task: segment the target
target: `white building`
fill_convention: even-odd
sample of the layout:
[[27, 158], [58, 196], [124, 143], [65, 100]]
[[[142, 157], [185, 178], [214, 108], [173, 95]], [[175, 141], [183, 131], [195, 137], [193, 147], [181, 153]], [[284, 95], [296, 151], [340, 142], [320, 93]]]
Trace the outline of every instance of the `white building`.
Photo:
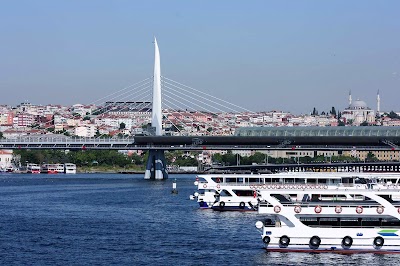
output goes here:
[[13, 151], [11, 150], [0, 150], [0, 170], [4, 171], [7, 168], [11, 166], [12, 166]]
[[74, 135], [81, 137], [94, 137], [96, 133], [97, 129], [96, 126], [92, 125], [87, 125], [89, 126], [84, 126], [76, 127], [74, 130]]

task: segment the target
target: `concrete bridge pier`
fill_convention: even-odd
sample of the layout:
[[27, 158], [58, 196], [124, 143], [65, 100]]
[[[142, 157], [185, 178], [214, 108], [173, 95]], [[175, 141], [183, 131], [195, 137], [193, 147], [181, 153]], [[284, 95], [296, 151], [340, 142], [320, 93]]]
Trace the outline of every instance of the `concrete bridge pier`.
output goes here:
[[164, 151], [162, 150], [150, 150], [149, 153], [148, 159], [146, 165], [146, 169], [144, 179], [159, 180], [167, 179], [168, 177], [168, 173], [166, 167]]

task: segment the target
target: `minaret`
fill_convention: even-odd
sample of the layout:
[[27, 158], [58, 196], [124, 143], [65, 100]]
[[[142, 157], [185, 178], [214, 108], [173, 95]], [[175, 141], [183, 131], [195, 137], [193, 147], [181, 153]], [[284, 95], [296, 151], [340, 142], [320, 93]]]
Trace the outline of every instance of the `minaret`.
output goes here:
[[352, 103], [351, 89], [349, 92], [349, 107]]
[[[152, 117], [151, 125], [155, 136], [162, 136], [162, 121], [161, 98], [161, 80], [160, 61], [160, 57], [159, 50], [156, 38], [154, 38], [155, 52], [154, 70], [153, 89]], [[144, 179], [149, 179], [162, 180], [168, 178], [168, 174], [166, 170], [166, 166], [165, 159], [164, 150], [149, 150], [149, 154], [146, 166], [145, 174]]]
[[380, 98], [379, 91], [378, 89], [377, 96], [377, 113], [379, 116], [380, 112]]

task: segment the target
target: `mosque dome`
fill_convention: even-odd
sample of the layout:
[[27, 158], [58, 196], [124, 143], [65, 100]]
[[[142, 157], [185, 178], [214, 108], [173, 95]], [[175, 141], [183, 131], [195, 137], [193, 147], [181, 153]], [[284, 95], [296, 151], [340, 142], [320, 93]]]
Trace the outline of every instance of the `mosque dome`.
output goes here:
[[368, 109], [367, 105], [364, 101], [357, 99], [357, 100], [351, 103], [349, 107], [349, 109]]

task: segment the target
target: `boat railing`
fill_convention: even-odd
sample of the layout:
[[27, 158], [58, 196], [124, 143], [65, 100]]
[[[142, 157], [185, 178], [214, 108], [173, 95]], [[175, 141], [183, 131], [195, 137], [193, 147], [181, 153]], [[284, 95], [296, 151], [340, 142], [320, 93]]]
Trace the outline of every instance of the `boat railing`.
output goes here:
[[[314, 208], [318, 206], [322, 208], [335, 208], [339, 206], [343, 208], [351, 208], [360, 206], [364, 208], [375, 208], [383, 205], [377, 203], [365, 202], [361, 201], [359, 202], [355, 201], [351, 202], [341, 201], [335, 201], [333, 202], [328, 202], [330, 203], [324, 202], [285, 202], [281, 204], [281, 206], [286, 207], [293, 207], [298, 206], [304, 208]], [[271, 204], [266, 202], [260, 202], [259, 205], [261, 207], [275, 207]], [[398, 208], [400, 207], [400, 202], [397, 203], [392, 205], [393, 207]]]

